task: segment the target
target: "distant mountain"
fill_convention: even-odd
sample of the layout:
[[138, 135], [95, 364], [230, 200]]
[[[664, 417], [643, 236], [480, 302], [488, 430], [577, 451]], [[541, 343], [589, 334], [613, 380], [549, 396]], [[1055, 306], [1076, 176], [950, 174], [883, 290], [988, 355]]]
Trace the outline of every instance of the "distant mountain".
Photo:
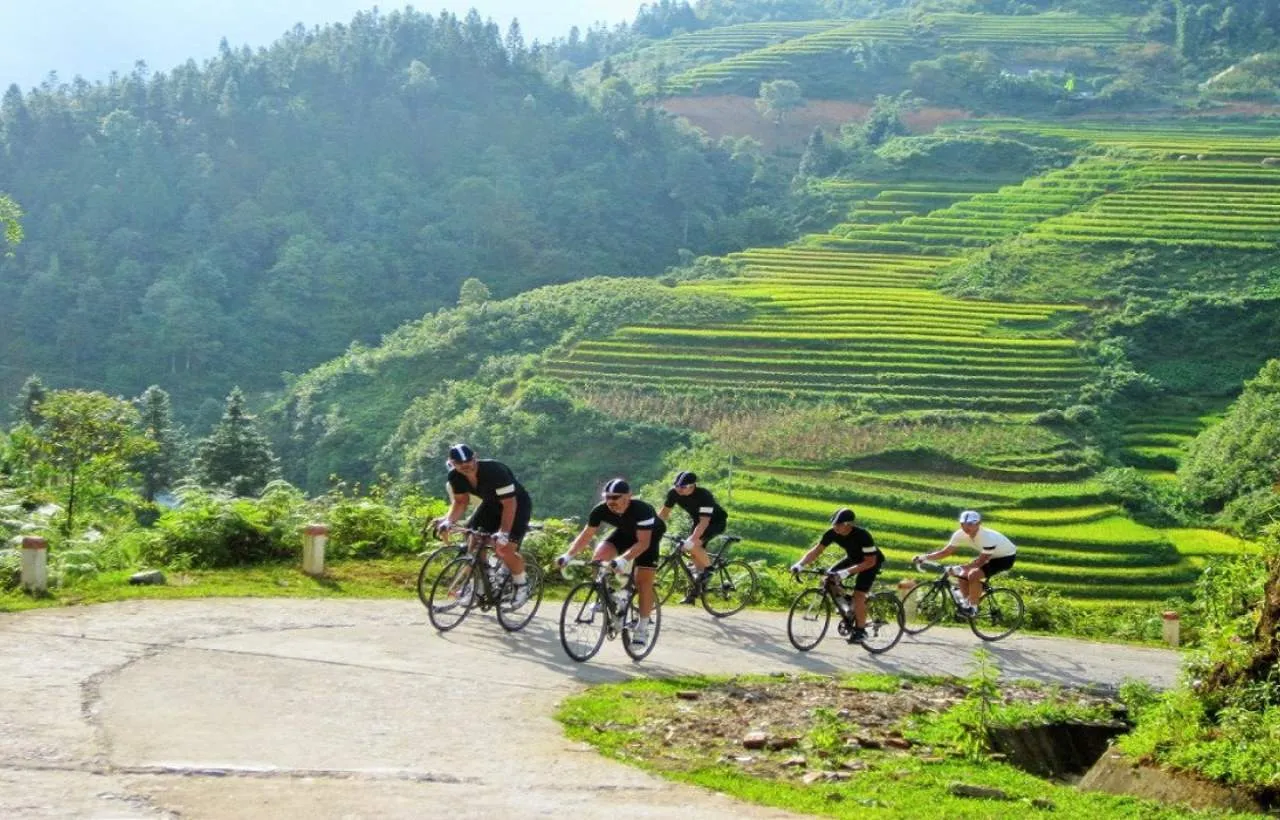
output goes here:
[[[283, 0], [267, 4], [253, 0], [179, 0], [173, 3], [156, 0], [103, 0], [94, 4], [77, 0], [48, 0], [39, 4], [8, 4], [0, 16], [0, 90], [15, 82], [24, 90], [40, 83], [53, 70], [66, 82], [79, 75], [91, 81], [105, 80], [111, 72], [129, 73], [137, 60], [144, 60], [153, 71], [169, 69], [193, 57], [199, 62], [217, 55], [219, 40], [225, 37], [232, 46], [265, 47], [299, 22], [307, 27], [351, 20], [356, 12], [376, 6], [373, 0]], [[482, 0], [478, 3], [453, 0], [422, 5], [433, 13], [442, 8], [462, 16], [475, 4], [481, 15], [505, 27], [517, 17], [527, 38], [545, 41], [566, 36], [573, 25], [584, 29], [599, 20], [612, 24], [633, 16], [637, 0]], [[394, 2], [381, 6], [383, 12], [398, 7]]]

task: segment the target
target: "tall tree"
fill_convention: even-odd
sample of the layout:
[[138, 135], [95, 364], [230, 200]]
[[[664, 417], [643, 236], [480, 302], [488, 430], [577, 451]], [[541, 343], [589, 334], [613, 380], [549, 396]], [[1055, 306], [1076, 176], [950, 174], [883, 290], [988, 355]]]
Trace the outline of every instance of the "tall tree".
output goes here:
[[48, 392], [39, 376], [34, 374], [27, 378], [18, 394], [13, 410], [18, 422], [27, 424], [33, 427], [39, 423], [39, 406], [45, 399]]
[[775, 80], [761, 83], [758, 97], [755, 104], [758, 111], [777, 125], [781, 125], [787, 115], [805, 104], [800, 86], [792, 80]]
[[9, 245], [15, 245], [22, 241], [23, 233], [20, 221], [22, 212], [18, 205], [8, 196], [0, 192], [0, 227], [3, 233], [4, 242]]
[[243, 392], [237, 387], [228, 395], [223, 416], [210, 435], [199, 443], [195, 465], [195, 476], [203, 486], [227, 488], [236, 495], [244, 496], [257, 494], [270, 481], [279, 476], [279, 465], [267, 439], [259, 430], [253, 417], [245, 412]]
[[66, 535], [73, 532], [80, 497], [87, 486], [95, 485], [106, 490], [117, 486], [128, 471], [130, 460], [150, 448], [151, 444], [136, 433], [138, 415], [132, 404], [102, 393], [73, 390], [57, 390], [50, 392], [39, 406], [39, 422], [23, 438], [29, 448], [28, 457], [33, 463], [45, 466], [53, 484], [64, 488], [65, 514], [63, 530]]
[[153, 446], [136, 458], [133, 466], [141, 478], [143, 496], [148, 501], [153, 501], [159, 492], [173, 485], [182, 474], [182, 449], [181, 434], [172, 421], [170, 395], [158, 386], [152, 384], [136, 401], [140, 415], [142, 434]]

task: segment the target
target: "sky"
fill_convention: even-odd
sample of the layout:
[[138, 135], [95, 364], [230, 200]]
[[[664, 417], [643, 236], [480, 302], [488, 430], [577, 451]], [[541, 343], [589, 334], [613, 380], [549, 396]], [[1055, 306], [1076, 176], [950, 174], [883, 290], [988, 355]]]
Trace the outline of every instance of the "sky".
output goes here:
[[[91, 81], [105, 80], [111, 71], [129, 72], [137, 60], [144, 60], [153, 71], [167, 70], [193, 57], [199, 62], [216, 54], [219, 41], [224, 35], [232, 45], [266, 46], [299, 22], [309, 26], [334, 22], [349, 22], [357, 11], [374, 7], [375, 0], [131, 0], [42, 0], [38, 2], [0, 0], [0, 92], [14, 82], [25, 90], [40, 83], [52, 69], [63, 82], [80, 75]], [[472, 6], [505, 29], [512, 18], [518, 18], [527, 41], [566, 35], [573, 24], [583, 28], [599, 20], [611, 24], [631, 19], [642, 0], [432, 0], [420, 2], [414, 7], [433, 13], [442, 8], [463, 15]], [[378, 5], [384, 11], [404, 7], [401, 1]]]

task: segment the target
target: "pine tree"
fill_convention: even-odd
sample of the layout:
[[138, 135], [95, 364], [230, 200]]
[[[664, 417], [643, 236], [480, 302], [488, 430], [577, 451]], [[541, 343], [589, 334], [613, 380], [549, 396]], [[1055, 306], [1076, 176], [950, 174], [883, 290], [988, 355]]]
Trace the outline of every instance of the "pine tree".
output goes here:
[[48, 392], [39, 376], [34, 374], [27, 378], [19, 392], [16, 403], [12, 408], [18, 422], [24, 423], [34, 427], [40, 423], [39, 406], [46, 398]]
[[245, 413], [243, 392], [236, 386], [227, 397], [224, 414], [209, 436], [199, 442], [195, 467], [195, 475], [198, 482], [207, 487], [223, 487], [240, 496], [255, 495], [269, 482], [279, 476], [279, 465], [267, 439], [258, 429], [253, 417]]
[[133, 467], [141, 476], [143, 494], [147, 501], [153, 501], [159, 492], [173, 485], [182, 474], [182, 434], [174, 427], [169, 393], [153, 384], [135, 401], [141, 414], [142, 435], [156, 446], [136, 459]]

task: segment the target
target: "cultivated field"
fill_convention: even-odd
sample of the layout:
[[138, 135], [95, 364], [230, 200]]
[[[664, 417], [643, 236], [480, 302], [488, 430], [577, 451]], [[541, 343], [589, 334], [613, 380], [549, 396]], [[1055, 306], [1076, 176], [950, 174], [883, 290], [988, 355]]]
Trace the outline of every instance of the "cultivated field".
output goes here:
[[[1080, 603], [1159, 600], [1186, 593], [1208, 557], [1246, 548], [1232, 538], [1200, 530], [1161, 530], [1137, 524], [1108, 499], [1076, 444], [1029, 423], [1035, 412], [1072, 405], [1074, 393], [1096, 373], [1070, 328], [1090, 307], [1082, 304], [958, 299], [932, 289], [940, 269], [976, 250], [1019, 236], [1087, 248], [1092, 253], [1123, 253], [1134, 245], [1218, 249], [1224, 254], [1275, 248], [1280, 240], [1280, 159], [1280, 137], [1240, 124], [1127, 127], [1112, 124], [1057, 126], [1002, 121], [982, 124], [995, 132], [1040, 134], [1079, 143], [1083, 154], [1075, 164], [1003, 188], [942, 181], [901, 184], [835, 180], [824, 183], [849, 209], [842, 224], [786, 247], [753, 249], [732, 255], [742, 273], [732, 278], [685, 283], [679, 287], [748, 299], [756, 309], [747, 320], [684, 326], [633, 325], [566, 350], [544, 363], [545, 371], [582, 388], [628, 381], [635, 389], [688, 395], [691, 401], [729, 408], [772, 406], [774, 415], [722, 422], [719, 443], [751, 465], [734, 476], [731, 504], [735, 523], [748, 535], [754, 554], [789, 563], [818, 534], [833, 507], [850, 503], [877, 535], [900, 576], [910, 555], [942, 544], [959, 509], [976, 507], [1023, 548], [1017, 574]], [[1187, 442], [1215, 420], [1214, 408], [1190, 400], [1132, 423], [1124, 436], [1123, 460], [1157, 479], [1170, 480]], [[840, 422], [807, 432], [819, 441], [791, 437], [786, 415], [816, 402], [874, 411], [879, 419], [910, 421], [859, 438]], [[785, 431], [770, 441], [769, 425]]]

